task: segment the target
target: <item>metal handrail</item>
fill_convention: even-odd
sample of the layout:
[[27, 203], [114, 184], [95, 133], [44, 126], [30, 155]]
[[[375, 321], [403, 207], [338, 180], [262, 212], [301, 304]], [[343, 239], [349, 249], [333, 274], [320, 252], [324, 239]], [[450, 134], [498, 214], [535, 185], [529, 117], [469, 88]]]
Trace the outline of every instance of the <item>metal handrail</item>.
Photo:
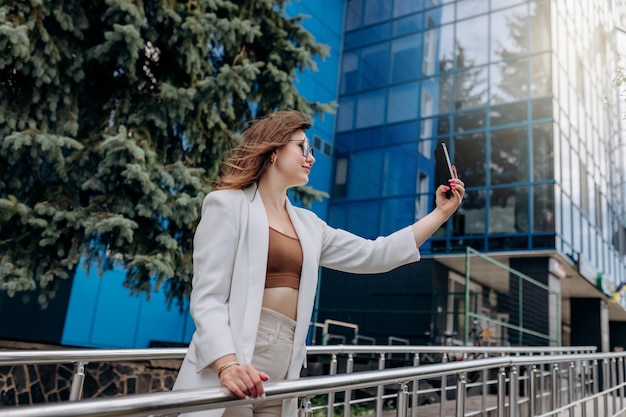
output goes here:
[[[121, 361], [130, 361], [176, 359], [182, 359], [187, 352], [187, 348], [148, 348], [144, 349], [73, 349], [14, 351], [0, 351], [0, 366], [6, 366], [23, 364], [78, 363]], [[307, 355], [320, 354], [397, 353], [465, 352], [470, 353], [482, 353], [494, 355], [513, 354], [530, 354], [591, 352], [596, 352], [597, 347], [593, 346], [531, 347], [487, 347], [453, 346], [359, 345], [335, 345], [333, 346], [307, 346]]]
[[[8, 410], [2, 409], [2, 417], [134, 417], [214, 409], [258, 402], [260, 400], [244, 400], [225, 395], [220, 388], [210, 388], [130, 395], [122, 397], [88, 399], [79, 401], [27, 406]], [[328, 376], [311, 377], [268, 383], [264, 384], [266, 401], [302, 397], [307, 397], [321, 394], [388, 384], [398, 384], [417, 379], [444, 376], [451, 373], [475, 371], [490, 368], [510, 365], [512, 357], [499, 357], [464, 362], [427, 365], [416, 367], [406, 367]]]
[[[596, 364], [619, 360], [622, 367], [626, 353], [622, 352], [607, 353], [556, 355], [506, 356], [468, 361], [406, 367], [328, 376], [313, 377], [269, 383], [265, 384], [266, 400], [274, 400], [298, 397], [306, 405], [312, 396], [389, 384], [398, 384], [400, 388], [398, 395], [398, 403], [402, 405], [401, 396], [407, 394], [406, 383], [427, 378], [441, 377], [453, 374], [459, 376], [457, 404], [457, 416], [463, 415], [463, 401], [465, 397], [465, 373], [498, 368], [498, 400], [496, 410], [497, 416], [504, 416], [504, 408], [508, 405], [504, 398], [506, 390], [503, 385], [508, 382], [509, 399], [508, 404], [510, 416], [518, 416], [520, 402], [517, 397], [519, 385], [517, 370], [522, 366], [532, 367], [537, 365], [569, 363], [584, 361]], [[124, 397], [101, 398], [51, 404], [29, 406], [2, 410], [3, 417], [131, 417], [204, 410], [251, 403], [259, 400], [243, 400], [225, 395], [219, 388], [213, 388], [131, 395]], [[624, 382], [622, 377], [609, 391], [615, 393], [616, 387], [623, 393]], [[596, 400], [600, 397], [596, 388], [589, 398]], [[405, 416], [398, 408], [398, 416]], [[508, 378], [504, 373], [508, 367]]]

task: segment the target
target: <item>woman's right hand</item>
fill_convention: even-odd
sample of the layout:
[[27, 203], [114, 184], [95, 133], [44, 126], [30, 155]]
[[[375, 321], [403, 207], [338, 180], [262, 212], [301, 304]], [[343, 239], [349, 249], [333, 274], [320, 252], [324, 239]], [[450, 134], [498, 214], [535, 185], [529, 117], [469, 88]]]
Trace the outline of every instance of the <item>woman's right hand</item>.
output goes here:
[[241, 398], [251, 398], [255, 399], [263, 397], [265, 395], [262, 383], [269, 380], [269, 376], [263, 372], [258, 370], [249, 364], [231, 366], [222, 372], [219, 377], [221, 386], [227, 388], [233, 396]]

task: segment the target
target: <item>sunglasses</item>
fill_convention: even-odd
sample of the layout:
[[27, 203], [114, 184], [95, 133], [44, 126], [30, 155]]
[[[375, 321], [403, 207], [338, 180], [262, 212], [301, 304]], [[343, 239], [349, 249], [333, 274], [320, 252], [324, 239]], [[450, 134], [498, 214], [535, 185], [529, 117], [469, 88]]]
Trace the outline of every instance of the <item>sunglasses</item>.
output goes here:
[[304, 139], [293, 140], [289, 140], [292, 141], [301, 142], [300, 147], [301, 145], [302, 153], [305, 158], [309, 156], [309, 155], [314, 156], [314, 150], [311, 146], [308, 137], [307, 139], [306, 135]]

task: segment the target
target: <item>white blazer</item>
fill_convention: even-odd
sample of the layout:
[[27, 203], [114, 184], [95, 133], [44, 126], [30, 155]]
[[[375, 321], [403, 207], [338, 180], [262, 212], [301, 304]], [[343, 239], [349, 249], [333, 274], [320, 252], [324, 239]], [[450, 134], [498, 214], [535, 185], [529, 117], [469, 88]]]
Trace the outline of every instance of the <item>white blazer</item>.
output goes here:
[[[201, 219], [195, 232], [193, 257], [194, 269], [190, 306], [196, 329], [174, 386], [174, 390], [221, 386], [217, 374], [207, 366], [224, 355], [235, 353], [240, 363], [251, 363], [261, 311], [267, 264], [269, 228], [265, 207], [255, 185], [242, 190], [221, 190], [209, 192], [203, 203]], [[331, 228], [311, 211], [292, 206], [287, 199], [287, 211], [302, 246], [303, 262], [299, 293], [293, 351], [287, 379], [295, 379], [299, 377], [306, 353], [306, 339], [312, 314], [320, 266], [351, 273], [382, 273], [402, 265], [418, 261], [420, 257], [411, 227], [407, 227], [388, 236], [370, 240], [362, 238], [343, 230]], [[296, 400], [284, 400], [283, 417], [295, 417]], [[181, 414], [181, 416], [222, 416], [222, 409]]]

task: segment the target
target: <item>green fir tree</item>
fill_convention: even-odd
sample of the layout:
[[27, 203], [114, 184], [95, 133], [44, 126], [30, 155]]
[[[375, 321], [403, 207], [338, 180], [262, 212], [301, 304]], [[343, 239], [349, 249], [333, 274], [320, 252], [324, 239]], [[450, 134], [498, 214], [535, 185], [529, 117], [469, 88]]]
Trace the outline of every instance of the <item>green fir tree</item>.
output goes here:
[[[10, 296], [35, 294], [44, 308], [62, 280], [71, 278], [82, 262], [100, 272], [122, 266], [127, 272], [125, 284], [133, 294], [147, 294], [162, 287], [169, 302], [181, 305], [190, 292], [192, 239], [204, 195], [211, 190], [221, 159], [237, 142], [239, 132], [251, 118], [284, 108], [298, 109], [309, 117], [331, 110], [328, 104], [307, 101], [300, 96], [293, 83], [299, 72], [316, 69], [314, 60], [328, 53], [301, 25], [302, 17], [288, 17], [284, 11], [286, 0], [108, 0], [100, 2], [81, 0], [7, 0], [0, 7], [0, 125], [0, 288]], [[303, 201], [320, 196], [306, 187], [299, 194]]]

